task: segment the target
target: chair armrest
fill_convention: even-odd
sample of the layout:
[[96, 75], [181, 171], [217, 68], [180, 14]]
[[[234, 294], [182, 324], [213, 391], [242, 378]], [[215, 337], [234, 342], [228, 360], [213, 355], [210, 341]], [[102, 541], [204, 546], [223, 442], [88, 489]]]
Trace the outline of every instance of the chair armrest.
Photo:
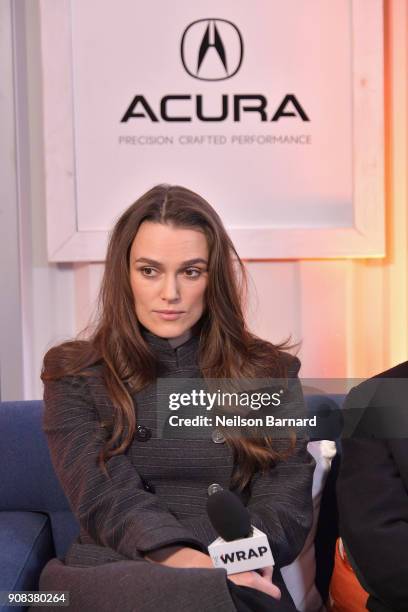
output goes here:
[[[55, 556], [54, 548], [48, 515], [37, 512], [7, 511], [0, 511], [0, 591], [8, 591], [37, 590], [39, 578], [42, 569], [49, 559]], [[15, 612], [26, 610], [26, 606], [12, 607], [0, 605], [0, 612], [8, 610]]]

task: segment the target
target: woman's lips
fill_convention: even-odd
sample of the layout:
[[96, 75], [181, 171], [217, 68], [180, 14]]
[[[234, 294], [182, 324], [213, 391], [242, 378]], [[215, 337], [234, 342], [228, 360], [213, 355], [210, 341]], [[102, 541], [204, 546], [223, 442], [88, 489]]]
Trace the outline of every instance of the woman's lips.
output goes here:
[[158, 316], [165, 320], [175, 320], [179, 318], [184, 314], [186, 314], [184, 312], [174, 313], [166, 313], [155, 311], [154, 311]]

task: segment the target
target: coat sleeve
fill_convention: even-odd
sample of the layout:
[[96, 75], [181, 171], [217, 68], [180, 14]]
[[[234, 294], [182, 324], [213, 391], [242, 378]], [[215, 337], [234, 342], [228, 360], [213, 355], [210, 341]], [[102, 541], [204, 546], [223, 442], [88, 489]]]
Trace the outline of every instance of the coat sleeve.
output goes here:
[[105, 463], [111, 479], [106, 476], [98, 465], [98, 455], [107, 438], [108, 434], [99, 421], [87, 380], [79, 376], [68, 376], [59, 380], [45, 382], [43, 429], [47, 438], [52, 463], [72, 510], [82, 527], [97, 544], [107, 546], [130, 558], [138, 558], [142, 554], [167, 545], [183, 545], [203, 550], [201, 543], [187, 527], [183, 526], [157, 496], [145, 490], [142, 480], [125, 454], [113, 456]]
[[[250, 498], [247, 505], [250, 515], [251, 524], [267, 534], [276, 566], [282, 567], [291, 563], [301, 551], [311, 528], [313, 516], [312, 491], [313, 474], [315, 466], [315, 459], [307, 452], [307, 443], [303, 441], [298, 441], [293, 455], [287, 460], [280, 463], [265, 474], [257, 474], [252, 480], [252, 489]], [[208, 517], [204, 515], [188, 518], [180, 518], [181, 522], [194, 533], [206, 548], [218, 535], [215, 531]]]
[[[307, 449], [307, 436], [298, 438], [294, 450], [288, 459], [280, 461], [265, 473], [257, 472], [251, 479], [251, 494], [247, 504], [252, 524], [267, 534], [276, 566], [281, 567], [290, 564], [301, 551], [312, 525], [313, 513], [312, 491], [313, 475], [316, 462]], [[305, 406], [301, 386], [297, 375], [300, 365], [299, 359], [295, 358], [289, 372], [289, 387], [291, 398], [279, 416], [305, 416]], [[217, 536], [208, 518], [207, 516], [183, 519], [183, 524], [191, 528], [206, 546]]]
[[283, 461], [263, 475], [257, 475], [253, 482], [251, 496], [248, 506], [250, 511], [252, 524], [267, 534], [276, 566], [281, 567], [290, 564], [298, 555], [301, 551], [312, 525], [313, 512], [312, 497], [312, 484], [315, 460], [307, 451], [307, 443], [303, 441], [298, 441], [294, 452], [289, 459]]
[[[398, 466], [398, 457], [406, 455], [408, 448], [408, 440], [402, 438], [398, 440], [370, 439], [369, 432], [363, 435], [364, 420], [371, 421], [371, 416], [361, 420], [358, 437], [343, 439], [340, 470], [337, 482], [337, 493], [340, 522], [340, 532], [368, 588], [382, 601], [396, 611], [408, 610], [408, 494]], [[350, 392], [345, 407], [361, 405], [359, 398], [361, 392], [358, 387]]]

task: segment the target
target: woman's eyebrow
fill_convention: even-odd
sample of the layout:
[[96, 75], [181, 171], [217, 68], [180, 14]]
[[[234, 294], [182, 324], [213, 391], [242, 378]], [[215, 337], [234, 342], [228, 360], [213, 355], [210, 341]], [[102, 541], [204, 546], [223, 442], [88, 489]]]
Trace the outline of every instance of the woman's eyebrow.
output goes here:
[[[134, 263], [141, 262], [147, 263], [158, 267], [163, 267], [163, 264], [153, 259], [142, 257], [139, 258], [134, 260]], [[207, 261], [205, 259], [201, 258], [195, 258], [183, 262], [182, 261], [181, 266], [189, 266], [200, 263], [207, 265]]]

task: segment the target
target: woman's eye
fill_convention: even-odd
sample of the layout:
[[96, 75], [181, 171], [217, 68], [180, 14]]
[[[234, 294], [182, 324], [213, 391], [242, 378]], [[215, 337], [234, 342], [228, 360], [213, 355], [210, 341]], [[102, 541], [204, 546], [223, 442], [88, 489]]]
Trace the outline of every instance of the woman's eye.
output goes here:
[[[185, 272], [186, 272], [188, 277], [191, 278], [196, 278], [201, 275], [201, 270], [197, 269], [189, 268], [191, 269], [186, 269]], [[193, 274], [188, 274], [188, 273], [192, 273]]]
[[[151, 267], [144, 267], [140, 269], [144, 275], [149, 277], [154, 276], [154, 275], [149, 272], [153, 271], [155, 270]], [[148, 273], [145, 272], [148, 271]]]
[[[188, 268], [190, 269], [185, 269], [184, 272], [188, 278], [198, 278], [201, 274], [201, 270], [192, 268]], [[140, 268], [140, 270], [145, 277], [152, 277], [152, 278], [156, 276], [155, 272], [157, 271], [154, 268], [145, 266], [145, 267]]]

